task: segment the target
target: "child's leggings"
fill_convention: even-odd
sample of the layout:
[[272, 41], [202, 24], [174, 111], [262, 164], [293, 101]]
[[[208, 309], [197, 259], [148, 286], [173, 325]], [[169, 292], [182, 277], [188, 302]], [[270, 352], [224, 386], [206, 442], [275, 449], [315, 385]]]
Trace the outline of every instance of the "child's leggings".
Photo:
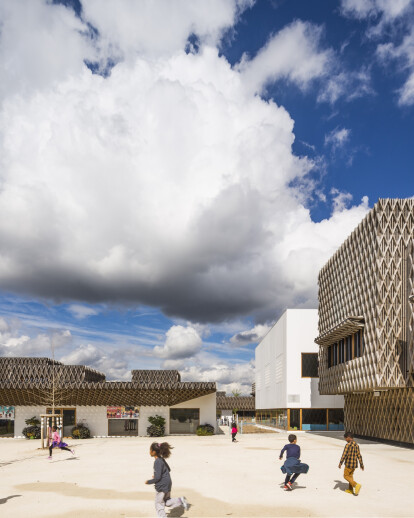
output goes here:
[[291, 475], [286, 475], [285, 480], [285, 485], [289, 482], [294, 483], [296, 479], [297, 479], [300, 474], [301, 473], [295, 473], [291, 479]]
[[[71, 450], [69, 448], [65, 447], [58, 447], [62, 450], [65, 450], [71, 452]], [[51, 457], [52, 455], [52, 451], [53, 447], [52, 444], [49, 448], [49, 453]]]
[[174, 508], [182, 506], [182, 502], [180, 498], [171, 498], [170, 492], [166, 493], [162, 492], [156, 492], [155, 499], [155, 506], [156, 512], [158, 517], [166, 518], [165, 507]]

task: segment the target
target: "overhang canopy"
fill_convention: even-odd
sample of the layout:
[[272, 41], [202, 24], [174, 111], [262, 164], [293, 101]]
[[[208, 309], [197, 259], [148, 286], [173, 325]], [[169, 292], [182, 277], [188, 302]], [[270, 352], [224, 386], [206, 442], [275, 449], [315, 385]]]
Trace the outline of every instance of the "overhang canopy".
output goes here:
[[346, 337], [355, 333], [359, 330], [364, 328], [364, 317], [360, 316], [349, 316], [349, 317], [336, 326], [332, 328], [326, 332], [317, 337], [314, 341], [318, 344], [322, 346], [328, 346]]

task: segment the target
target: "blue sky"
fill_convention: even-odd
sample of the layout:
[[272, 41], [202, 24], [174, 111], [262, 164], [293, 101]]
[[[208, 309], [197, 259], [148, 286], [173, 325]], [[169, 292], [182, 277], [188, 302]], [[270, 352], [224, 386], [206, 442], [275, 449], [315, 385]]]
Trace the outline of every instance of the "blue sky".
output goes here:
[[412, 145], [414, 106], [414, 2], [409, 0], [314, 0], [207, 0], [202, 3], [160, 0], [148, 3], [109, 2], [104, 10], [99, 2], [25, 0], [0, 4], [0, 151], [0, 355], [50, 356], [53, 345], [55, 357], [69, 363], [85, 363], [106, 373], [109, 379], [127, 379], [132, 368], [178, 368], [186, 379], [217, 381], [221, 389], [248, 392], [253, 378], [254, 347], [286, 307], [317, 308], [317, 272], [379, 197], [413, 197]]

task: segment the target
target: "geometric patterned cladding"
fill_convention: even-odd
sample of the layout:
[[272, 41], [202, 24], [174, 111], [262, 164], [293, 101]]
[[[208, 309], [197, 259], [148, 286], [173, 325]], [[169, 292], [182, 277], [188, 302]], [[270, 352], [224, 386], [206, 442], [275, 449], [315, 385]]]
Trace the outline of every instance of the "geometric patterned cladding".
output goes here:
[[181, 382], [178, 371], [147, 371], [139, 370], [133, 371], [132, 382], [106, 381], [104, 374], [85, 366], [77, 365], [66, 365], [48, 358], [2, 358], [0, 360], [0, 403], [10, 405], [50, 405], [53, 382], [54, 384], [55, 406], [64, 405], [109, 405], [170, 406], [190, 400], [198, 397], [216, 392], [216, 382]]
[[[319, 393], [324, 394], [345, 394], [344, 412], [346, 429], [357, 434], [414, 444], [414, 303], [408, 299], [414, 294], [414, 199], [380, 199], [327, 263], [321, 270], [318, 277], [319, 323], [319, 336], [315, 340], [319, 345]], [[332, 364], [332, 350], [336, 353], [338, 340], [351, 340], [354, 345], [356, 325], [360, 327], [363, 338], [362, 353]]]
[[414, 444], [414, 390], [409, 389], [396, 389], [378, 392], [376, 397], [373, 392], [369, 392], [362, 394], [350, 394], [345, 396], [345, 425], [346, 429], [360, 435]]
[[321, 270], [318, 277], [319, 293], [319, 339], [331, 333], [344, 322], [355, 317], [362, 317], [364, 328], [364, 351], [362, 356], [329, 368], [327, 343], [320, 347], [319, 358], [319, 389], [321, 394], [334, 394], [379, 389], [413, 387], [414, 375], [413, 331], [414, 327], [413, 317], [414, 306], [407, 299], [413, 293], [414, 277], [414, 199], [380, 199], [377, 203]]
[[236, 409], [240, 411], [255, 411], [255, 398], [251, 396], [226, 396], [226, 392], [216, 392], [216, 404], [217, 410], [229, 410]]

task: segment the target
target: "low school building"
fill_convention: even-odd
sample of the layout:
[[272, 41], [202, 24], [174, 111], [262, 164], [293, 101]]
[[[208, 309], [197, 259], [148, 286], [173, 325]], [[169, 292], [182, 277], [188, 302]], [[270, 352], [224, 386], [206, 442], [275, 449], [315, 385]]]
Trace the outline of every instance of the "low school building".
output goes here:
[[65, 365], [60, 362], [47, 358], [0, 358], [0, 436], [21, 437], [26, 419], [54, 412], [62, 415], [63, 425], [63, 436], [69, 436], [72, 428], [75, 424], [82, 423], [86, 424], [94, 437], [123, 436], [145, 436], [150, 425], [148, 418], [157, 415], [164, 417], [166, 421], [166, 434], [195, 434], [198, 424], [216, 424], [216, 382], [182, 382], [180, 374], [177, 370], [132, 370], [132, 381], [107, 381], [103, 373], [82, 365]]

